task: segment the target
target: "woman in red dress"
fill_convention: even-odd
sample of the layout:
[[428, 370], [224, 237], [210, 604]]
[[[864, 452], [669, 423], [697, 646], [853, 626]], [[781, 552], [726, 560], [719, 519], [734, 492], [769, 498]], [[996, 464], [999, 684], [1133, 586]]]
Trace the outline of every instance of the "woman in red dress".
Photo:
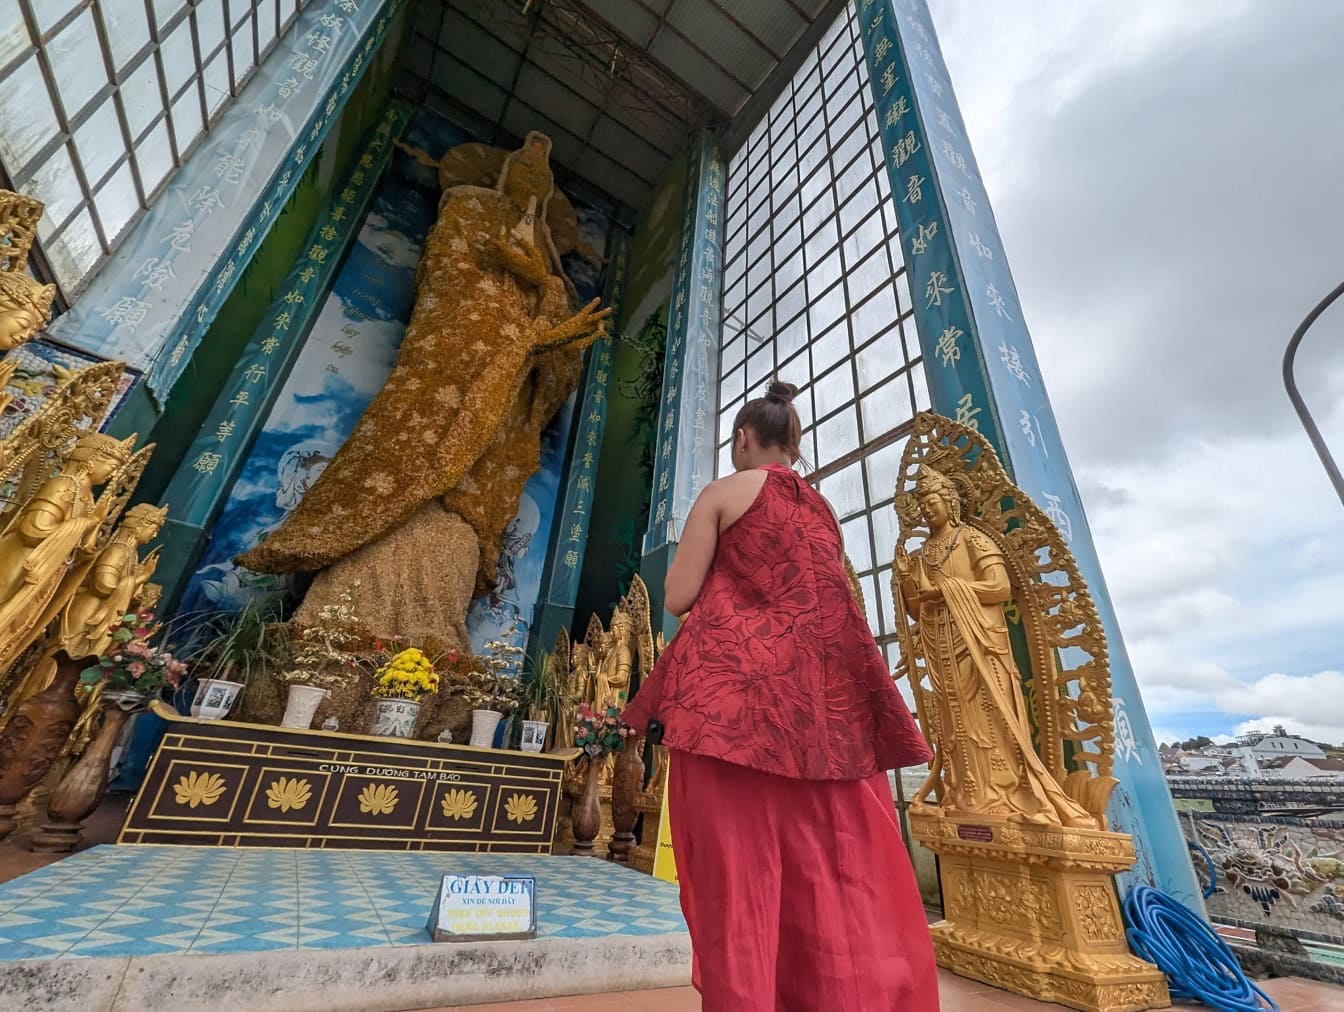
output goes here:
[[691, 512], [666, 580], [665, 605], [686, 621], [625, 713], [637, 729], [652, 725], [670, 751], [669, 814], [685, 913], [695, 953], [694, 980], [707, 1012], [937, 1012], [936, 970], [927, 924], [885, 771], [925, 763], [932, 757], [889, 672], [849, 587], [839, 524], [825, 499], [791, 469], [798, 459], [802, 427], [791, 403], [798, 389], [775, 381], [766, 396], [747, 402], [736, 419], [732, 461], [737, 472], [705, 488]]

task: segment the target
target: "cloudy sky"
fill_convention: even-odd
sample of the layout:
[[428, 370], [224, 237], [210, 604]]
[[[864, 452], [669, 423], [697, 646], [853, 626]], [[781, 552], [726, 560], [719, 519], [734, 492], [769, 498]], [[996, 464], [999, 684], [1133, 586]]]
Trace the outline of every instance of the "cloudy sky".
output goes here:
[[[1222, 735], [1277, 723], [1320, 740], [1344, 743], [1344, 513], [1288, 402], [1279, 374], [1284, 346], [1303, 315], [1344, 278], [1344, 65], [1337, 48], [1344, 31], [1344, 4], [1307, 0], [1134, 0], [1124, 5], [1088, 0], [930, 0], [943, 49], [1001, 231], [1154, 730], [1160, 741], [1197, 734]], [[1299, 383], [1337, 458], [1344, 467], [1344, 298], [1308, 333], [1298, 357]]]

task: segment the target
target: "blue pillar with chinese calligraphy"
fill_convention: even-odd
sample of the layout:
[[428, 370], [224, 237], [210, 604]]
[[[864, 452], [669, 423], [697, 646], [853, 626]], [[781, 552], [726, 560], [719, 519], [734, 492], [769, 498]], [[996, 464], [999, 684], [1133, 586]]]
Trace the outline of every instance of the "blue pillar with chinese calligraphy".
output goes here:
[[682, 222], [671, 301], [649, 526], [644, 542], [642, 574], [661, 619], [661, 629], [670, 638], [676, 630], [676, 620], [661, 611], [662, 583], [690, 509], [703, 487], [713, 479], [715, 463], [713, 429], [717, 396], [721, 312], [724, 161], [717, 138], [705, 131], [697, 137], [689, 156]]
[[[550, 650], [560, 632], [571, 627], [591, 524], [598, 463], [605, 433], [612, 381], [615, 333], [610, 325], [607, 334], [589, 349], [579, 399], [578, 423], [567, 471], [567, 479], [542, 582], [542, 592], [529, 646], [534, 655]], [[619, 320], [631, 238], [619, 229], [612, 234], [608, 276], [602, 304], [612, 309], [611, 320]]]
[[325, 212], [318, 217], [305, 245], [307, 254], [295, 264], [275, 302], [248, 343], [162, 500], [171, 510], [162, 535], [163, 557], [155, 574], [164, 587], [164, 603], [173, 605], [204, 551], [213, 524], [301, 348], [345, 248], [356, 231], [411, 114], [406, 106], [392, 105], [367, 140]]
[[1113, 829], [1132, 834], [1139, 861], [1121, 884], [1151, 883], [1196, 909], [1202, 909], [1201, 894], [1163, 774], [1156, 747], [1048, 398], [990, 206], [974, 159], [925, 0], [858, 0], [858, 15], [885, 156], [898, 216], [931, 398], [936, 411], [976, 428], [993, 444], [1016, 483], [1044, 509], [1065, 535], [1097, 604], [1109, 643], [1114, 700], [1116, 788], [1108, 815]]

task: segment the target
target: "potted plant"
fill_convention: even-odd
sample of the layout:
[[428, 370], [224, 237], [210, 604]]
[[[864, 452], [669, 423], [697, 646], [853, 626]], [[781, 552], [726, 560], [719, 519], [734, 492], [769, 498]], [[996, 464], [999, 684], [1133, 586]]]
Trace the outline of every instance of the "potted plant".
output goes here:
[[487, 748], [492, 747], [500, 722], [517, 707], [519, 680], [508, 673], [517, 665], [525, 651], [511, 642], [517, 626], [510, 626], [499, 638], [486, 644], [484, 662], [485, 670], [474, 673], [466, 695], [472, 706], [473, 723], [470, 744], [474, 747]]
[[585, 702], [579, 707], [573, 732], [575, 746], [581, 749], [583, 754], [580, 760], [585, 769], [585, 784], [583, 793], [573, 806], [572, 819], [575, 853], [589, 856], [593, 855], [593, 844], [601, 828], [601, 816], [599, 797], [601, 767], [607, 757], [623, 751], [626, 739], [635, 733], [621, 720], [621, 709], [613, 704], [600, 711], [595, 710], [591, 704]]
[[526, 685], [526, 699], [528, 706], [528, 718], [522, 722], [521, 749], [528, 752], [539, 752], [544, 749], [549, 728], [557, 716], [563, 686], [559, 684], [559, 667], [550, 654], [542, 654], [533, 665], [532, 678]]
[[404, 738], [413, 738], [423, 697], [439, 690], [440, 677], [433, 662], [418, 648], [411, 647], [399, 650], [377, 669], [373, 694], [376, 700], [370, 735]]
[[151, 611], [136, 614], [126, 614], [113, 627], [111, 643], [97, 664], [85, 669], [80, 676], [81, 683], [92, 686], [102, 683], [102, 698], [124, 710], [137, 709], [163, 694], [165, 689], [179, 687], [187, 666], [169, 652], [153, 645], [150, 640], [159, 631]]
[[250, 600], [241, 611], [234, 613], [211, 613], [189, 619], [190, 629], [189, 636], [195, 643], [188, 658], [197, 674], [197, 683], [191, 706], [191, 716], [215, 721], [227, 717], [244, 690], [252, 674], [285, 656], [290, 645], [288, 627], [281, 622], [278, 609], [270, 604]]
[[338, 603], [321, 607], [315, 624], [301, 628], [294, 637], [292, 668], [276, 676], [289, 686], [289, 696], [281, 727], [309, 729], [319, 704], [335, 690], [344, 687], [356, 676], [363, 660], [357, 648], [367, 642], [361, 625], [353, 610], [350, 593], [342, 593]]

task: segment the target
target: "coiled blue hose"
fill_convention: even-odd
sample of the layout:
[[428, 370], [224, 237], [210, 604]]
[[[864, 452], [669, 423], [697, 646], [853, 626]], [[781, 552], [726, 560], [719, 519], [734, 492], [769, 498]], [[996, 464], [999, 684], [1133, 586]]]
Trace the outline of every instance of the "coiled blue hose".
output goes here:
[[1171, 998], [1197, 1001], [1220, 1012], [1279, 1012], [1279, 1006], [1245, 976], [1232, 950], [1203, 920], [1167, 894], [1147, 886], [1137, 886], [1130, 891], [1124, 903], [1128, 939], [1135, 954], [1153, 963], [1167, 975]]

